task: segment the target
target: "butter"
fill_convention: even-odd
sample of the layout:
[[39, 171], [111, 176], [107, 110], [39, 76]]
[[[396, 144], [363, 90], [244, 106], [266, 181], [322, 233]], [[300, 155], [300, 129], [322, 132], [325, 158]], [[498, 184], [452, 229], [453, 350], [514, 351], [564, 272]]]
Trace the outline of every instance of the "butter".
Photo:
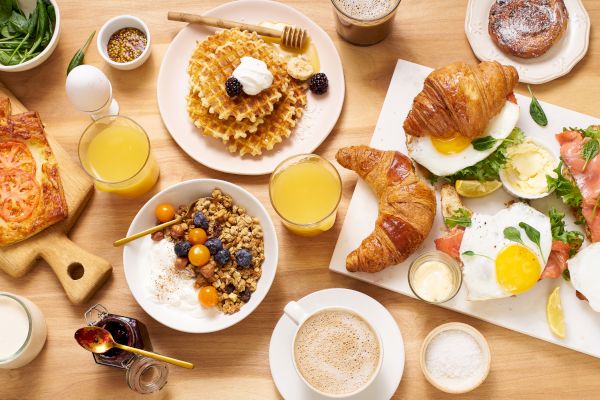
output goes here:
[[546, 175], [556, 176], [553, 171], [558, 163], [558, 160], [549, 152], [530, 139], [526, 139], [523, 143], [509, 147], [507, 150], [507, 161], [502, 172], [501, 177], [504, 183], [508, 188], [513, 190], [517, 195], [521, 194], [525, 195], [536, 196], [542, 195], [548, 193], [547, 182]]

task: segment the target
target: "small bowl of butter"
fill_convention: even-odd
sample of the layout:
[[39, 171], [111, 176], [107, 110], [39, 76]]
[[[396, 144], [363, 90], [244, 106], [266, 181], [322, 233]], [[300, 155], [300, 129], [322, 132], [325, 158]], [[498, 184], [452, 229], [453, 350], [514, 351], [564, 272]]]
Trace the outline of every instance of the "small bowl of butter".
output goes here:
[[408, 271], [408, 282], [411, 289], [416, 297], [428, 303], [434, 304], [438, 304], [446, 302], [452, 299], [458, 292], [462, 283], [462, 272], [459, 262], [445, 253], [438, 251], [431, 251], [421, 255], [412, 262]]
[[555, 170], [559, 164], [559, 158], [546, 145], [535, 139], [531, 138], [527, 138], [522, 143], [511, 146], [507, 148], [507, 161], [503, 168], [499, 171], [500, 178], [506, 191], [513, 196], [525, 199], [537, 199], [545, 197], [552, 193], [548, 189], [546, 176], [548, 175], [556, 177]]

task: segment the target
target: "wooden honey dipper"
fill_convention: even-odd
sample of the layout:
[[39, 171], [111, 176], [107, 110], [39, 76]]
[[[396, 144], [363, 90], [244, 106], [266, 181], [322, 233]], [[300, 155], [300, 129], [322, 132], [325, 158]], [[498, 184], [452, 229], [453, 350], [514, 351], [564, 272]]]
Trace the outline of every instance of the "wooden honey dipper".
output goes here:
[[262, 36], [277, 38], [281, 40], [282, 45], [290, 48], [299, 49], [303, 48], [308, 37], [307, 31], [303, 29], [294, 26], [286, 25], [282, 31], [257, 25], [243, 23], [216, 18], [186, 13], [168, 11], [168, 20], [206, 25], [225, 29], [236, 28], [243, 30], [253, 31]]

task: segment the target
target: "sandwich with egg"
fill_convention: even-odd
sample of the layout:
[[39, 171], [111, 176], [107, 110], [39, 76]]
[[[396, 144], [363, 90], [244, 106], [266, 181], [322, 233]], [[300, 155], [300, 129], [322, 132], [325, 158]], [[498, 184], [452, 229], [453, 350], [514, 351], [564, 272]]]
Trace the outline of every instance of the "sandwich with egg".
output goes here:
[[502, 65], [494, 61], [486, 61], [474, 66], [461, 62], [457, 62], [431, 72], [425, 80], [423, 89], [415, 98], [403, 125], [407, 140], [407, 147], [411, 158], [431, 172], [435, 176], [444, 177], [446, 181], [466, 180], [489, 181], [498, 179], [498, 170], [506, 163], [506, 149], [509, 144], [520, 143], [524, 137], [523, 133], [515, 127], [519, 116], [519, 110], [513, 91], [518, 82], [518, 73], [514, 67]]

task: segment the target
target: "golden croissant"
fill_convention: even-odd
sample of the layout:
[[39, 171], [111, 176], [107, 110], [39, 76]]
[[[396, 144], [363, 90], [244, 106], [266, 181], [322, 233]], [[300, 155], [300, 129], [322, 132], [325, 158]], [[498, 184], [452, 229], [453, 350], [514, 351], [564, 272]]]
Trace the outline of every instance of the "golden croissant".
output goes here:
[[436, 199], [434, 191], [415, 174], [414, 166], [408, 157], [399, 152], [378, 150], [367, 146], [355, 146], [340, 149], [336, 155], [336, 159], [343, 167], [353, 170], [369, 184], [378, 198], [379, 212], [374, 231], [362, 241], [361, 246], [347, 255], [346, 266], [348, 271], [378, 272], [389, 266], [402, 262], [420, 246], [431, 230], [436, 211]]
[[424, 136], [428, 135], [445, 138], [453, 137], [458, 133], [470, 139], [482, 135], [490, 120], [499, 113], [506, 101], [508, 96], [512, 94], [519, 78], [516, 69], [511, 66], [505, 66], [493, 61], [487, 61], [473, 67], [463, 62], [457, 62], [431, 72], [425, 80], [423, 90], [415, 97], [412, 107], [403, 125], [406, 133], [415, 136]]

